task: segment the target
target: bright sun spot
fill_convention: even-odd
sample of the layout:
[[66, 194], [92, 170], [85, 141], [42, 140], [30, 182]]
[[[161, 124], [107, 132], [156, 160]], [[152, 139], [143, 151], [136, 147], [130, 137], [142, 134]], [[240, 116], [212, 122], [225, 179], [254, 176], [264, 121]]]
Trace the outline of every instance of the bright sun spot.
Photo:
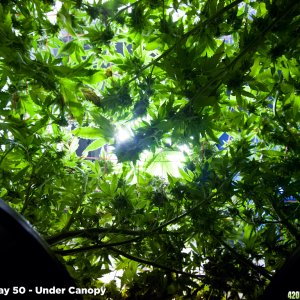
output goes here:
[[185, 11], [184, 11], [180, 9], [175, 10], [171, 8], [169, 8], [168, 10], [167, 8], [167, 12], [168, 14], [172, 13], [172, 21], [175, 22], [179, 20], [181, 18], [185, 16]]
[[117, 142], [121, 143], [126, 141], [130, 139], [133, 135], [131, 130], [126, 127], [122, 127], [117, 130], [116, 138]]
[[175, 177], [180, 177], [180, 173], [179, 171], [184, 165], [184, 161], [187, 159], [182, 151], [178, 151], [162, 149], [157, 149], [156, 153], [152, 153], [149, 151], [144, 151], [141, 156], [140, 159], [141, 162], [147, 165], [147, 172], [155, 176], [158, 176], [166, 179], [168, 178], [168, 174]]
[[60, 1], [56, 1], [52, 11], [48, 13], [46, 13], [47, 16], [49, 20], [52, 24], [56, 24], [57, 20], [57, 14], [59, 10], [60, 10], [62, 6], [62, 2]]
[[184, 144], [183, 145], [179, 145], [178, 148], [181, 152], [186, 152], [184, 153], [190, 154], [191, 150], [188, 146], [189, 145]]

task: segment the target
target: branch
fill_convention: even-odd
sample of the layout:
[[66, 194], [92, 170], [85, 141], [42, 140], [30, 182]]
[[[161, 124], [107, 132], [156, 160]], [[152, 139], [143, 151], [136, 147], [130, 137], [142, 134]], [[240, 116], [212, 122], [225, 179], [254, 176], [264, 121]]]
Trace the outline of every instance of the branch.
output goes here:
[[[190, 214], [192, 212], [196, 209], [200, 207], [203, 203], [210, 200], [219, 193], [218, 191], [211, 194], [211, 195], [204, 199], [199, 203], [190, 209], [178, 216], [168, 221], [161, 225], [156, 228], [153, 229], [152, 232], [155, 232], [160, 230], [173, 223], [174, 223]], [[218, 190], [222, 189], [226, 182], [227, 184], [227, 180], [229, 180], [230, 182], [235, 175], [235, 172], [233, 175], [221, 184], [217, 190]]]
[[86, 190], [88, 181], [88, 177], [86, 175], [85, 178], [83, 191], [81, 195], [79, 195], [79, 197], [77, 201], [69, 219], [62, 230], [62, 232], [68, 231], [70, 228], [75, 219], [78, 210], [86, 195]]
[[[153, 232], [152, 231], [138, 230], [116, 229], [118, 228], [90, 228], [86, 229], [76, 230], [66, 232], [62, 232], [51, 237], [46, 238], [47, 243], [51, 245], [54, 245], [60, 242], [62, 242], [66, 240], [75, 238], [80, 237], [88, 238], [93, 236], [93, 235], [97, 234], [97, 235], [105, 233], [106, 234], [117, 234], [126, 235], [141, 236], [145, 236], [145, 237], [153, 234]], [[180, 233], [168, 231], [161, 231], [157, 234], [180, 234]]]
[[240, 59], [240, 57], [244, 56], [251, 48], [255, 51], [259, 46], [259, 44], [263, 39], [266, 34], [276, 25], [278, 24], [280, 20], [285, 19], [295, 8], [299, 3], [298, 4], [296, 0], [291, 6], [285, 10], [284, 14], [283, 14], [278, 17], [273, 19], [273, 20], [265, 29], [261, 31], [260, 35], [254, 40], [244, 49], [241, 52], [235, 59], [236, 60]]
[[0, 167], [2, 163], [5, 158], [15, 147], [15, 145], [13, 145], [1, 156], [0, 163]]
[[174, 223], [188, 215], [193, 211], [199, 207], [206, 201], [211, 199], [216, 193], [214, 193], [207, 199], [202, 200], [202, 201], [195, 206], [178, 216], [164, 223], [156, 228], [155, 228], [151, 231], [154, 232], [161, 230], [161, 229], [166, 227], [171, 224]]
[[29, 204], [32, 196], [31, 194], [32, 190], [32, 181], [34, 176], [34, 172], [35, 170], [33, 166], [32, 169], [31, 174], [26, 188], [25, 197], [24, 203], [22, 208], [21, 213], [23, 215]]
[[161, 230], [161, 229], [166, 227], [171, 224], [174, 223], [190, 214], [192, 212], [196, 209], [200, 207], [203, 203], [210, 200], [214, 197], [219, 193], [218, 190], [221, 190], [225, 184], [226, 184], [232, 180], [235, 175], [235, 173], [233, 173], [230, 177], [225, 180], [227, 181], [223, 181], [221, 185], [217, 188], [217, 192], [212, 193], [211, 195], [204, 199], [199, 203], [190, 209], [178, 216], [164, 223], [156, 228], [155, 228], [151, 231], [154, 232]]
[[201, 92], [203, 95], [212, 85], [216, 84], [217, 87], [221, 84], [216, 82], [221, 81], [224, 77], [228, 77], [230, 71], [225, 71], [229, 70], [235, 66], [239, 60], [246, 56], [248, 54], [254, 51], [259, 47], [261, 42], [265, 36], [280, 20], [284, 18], [294, 9], [297, 4], [295, 2], [290, 8], [286, 9], [285, 13], [282, 15], [276, 18], [262, 31], [261, 32], [256, 39], [252, 41], [243, 49], [240, 52], [229, 64], [225, 66], [225, 70], [224, 72], [224, 67], [221, 67], [221, 68], [220, 72], [213, 77], [205, 86], [201, 87], [195, 92], [195, 96], [192, 97], [191, 101], [194, 101], [199, 93]]
[[236, 6], [240, 3], [244, 1], [245, 0], [235, 0], [234, 2], [228, 5], [215, 14], [214, 16], [198, 24], [193, 28], [189, 31], [182, 35], [182, 37], [172, 46], [148, 64], [140, 69], [140, 71], [132, 78], [128, 81], [127, 80], [126, 85], [136, 80], [145, 70], [159, 61], [173, 51], [176, 47], [182, 43], [190, 36], [197, 32], [202, 28], [203, 28], [209, 24], [217, 19], [226, 12]]
[[155, 262], [144, 259], [137, 257], [131, 255], [121, 250], [117, 249], [113, 247], [109, 247], [110, 250], [114, 252], [131, 260], [138, 262], [142, 264], [151, 266], [165, 270], [171, 272], [178, 274], [179, 274], [193, 278], [199, 279], [205, 277], [205, 275], [198, 275], [190, 273], [172, 268], [168, 267], [164, 265], [159, 264]]
[[86, 229], [78, 230], [63, 232], [48, 238], [46, 240], [50, 245], [54, 245], [65, 240], [85, 236], [83, 237], [88, 237], [95, 234], [110, 233], [114, 234], [133, 235], [142, 235], [145, 233], [142, 231], [136, 231], [123, 229], [111, 228], [90, 228]]
[[296, 225], [290, 222], [289, 218], [288, 218], [284, 212], [280, 207], [278, 204], [278, 200], [276, 196], [276, 195], [269, 199], [268, 200], [268, 201], [275, 212], [279, 218], [281, 222], [286, 228], [287, 230], [290, 234], [297, 242], [300, 241], [300, 233]]
[[231, 247], [225, 242], [214, 235], [211, 236], [215, 239], [222, 245], [242, 263], [250, 268], [256, 272], [262, 275], [266, 278], [270, 280], [272, 279], [272, 277], [268, 271], [262, 267], [256, 265], [251, 261], [239, 253], [233, 248]]
[[126, 244], [129, 244], [133, 242], [141, 241], [144, 238], [139, 237], [137, 238], [135, 238], [119, 242], [116, 242], [104, 244], [98, 244], [96, 245], [83, 247], [66, 250], [54, 250], [55, 253], [59, 255], [65, 256], [69, 255], [76, 254], [83, 252], [92, 251], [98, 250], [104, 248], [108, 248], [114, 246], [118, 246]]
[[[279, 116], [277, 110], [277, 102], [279, 98], [279, 91], [278, 89], [274, 98], [273, 105], [273, 112], [274, 116], [279, 122], [279, 123], [285, 130], [293, 141], [297, 144], [298, 142], [294, 135], [290, 129], [287, 125], [287, 122], [286, 122], [284, 117]], [[278, 86], [282, 83], [283, 79], [283, 78], [282, 74], [279, 74], [279, 77]], [[275, 89], [275, 86], [274, 87]]]
[[140, 2], [142, 1], [140, 0], [137, 1], [133, 3], [129, 4], [121, 9], [108, 21], [108, 25], [110, 25], [112, 21], [113, 21], [120, 15], [125, 11], [129, 9], [130, 8], [131, 8], [136, 5]]

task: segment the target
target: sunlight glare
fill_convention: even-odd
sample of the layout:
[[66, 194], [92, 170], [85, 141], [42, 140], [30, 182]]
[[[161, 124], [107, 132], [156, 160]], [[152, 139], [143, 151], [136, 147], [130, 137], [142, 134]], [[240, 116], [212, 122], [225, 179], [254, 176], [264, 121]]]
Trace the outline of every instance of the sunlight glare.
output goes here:
[[125, 127], [121, 127], [123, 128], [119, 128], [116, 135], [116, 140], [120, 143], [124, 142], [132, 138], [133, 135], [130, 129], [129, 129]]
[[184, 152], [188, 154], [192, 153], [191, 152], [191, 149], [187, 146], [189, 145], [184, 144], [182, 145], [177, 146], [180, 151], [180, 152], [184, 153]]

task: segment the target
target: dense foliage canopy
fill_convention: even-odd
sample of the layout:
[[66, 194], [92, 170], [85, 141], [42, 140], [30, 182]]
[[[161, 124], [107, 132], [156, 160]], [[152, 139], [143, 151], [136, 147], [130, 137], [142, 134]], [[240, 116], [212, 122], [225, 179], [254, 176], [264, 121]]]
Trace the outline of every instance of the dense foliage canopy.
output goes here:
[[[300, 31], [300, 2], [292, 0], [110, 0], [106, 1], [64, 0], [60, 2], [53, 0], [2, 0], [0, 6], [0, 183], [0, 197], [25, 217], [48, 242], [81, 287], [101, 287], [104, 299], [256, 299], [300, 240], [299, 217], [300, 157], [299, 114], [300, 100], [300, 39], [296, 38]], [[81, 139], [93, 140], [83, 153], [76, 152]], [[119, 281], [104, 282], [105, 275], [116, 270]], [[88, 153], [98, 149], [100, 154], [92, 159]]]

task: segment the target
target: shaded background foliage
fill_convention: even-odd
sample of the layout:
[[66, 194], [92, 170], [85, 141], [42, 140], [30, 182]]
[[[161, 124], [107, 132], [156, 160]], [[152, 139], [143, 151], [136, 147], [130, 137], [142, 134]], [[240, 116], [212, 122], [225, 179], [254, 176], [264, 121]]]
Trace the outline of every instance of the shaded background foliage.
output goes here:
[[[257, 299], [276, 271], [295, 248], [299, 240], [299, 67], [299, 22], [300, 3], [291, 0], [263, 1], [220, 0], [204, 1], [181, 0], [113, 1], [16, 1], [1, 1], [0, 8], [0, 67], [1, 71], [0, 88], [1, 197], [14, 208], [22, 213], [48, 241], [80, 286], [103, 287], [103, 299]], [[116, 269], [120, 271], [120, 286], [114, 281], [105, 284], [100, 278]], [[179, 153], [185, 158], [177, 173], [169, 157]], [[79, 139], [92, 139], [80, 158], [76, 155]], [[117, 136], [118, 128], [127, 128], [132, 137], [122, 142]], [[86, 160], [87, 152], [100, 149], [99, 157]], [[163, 175], [157, 169], [165, 169]]]

